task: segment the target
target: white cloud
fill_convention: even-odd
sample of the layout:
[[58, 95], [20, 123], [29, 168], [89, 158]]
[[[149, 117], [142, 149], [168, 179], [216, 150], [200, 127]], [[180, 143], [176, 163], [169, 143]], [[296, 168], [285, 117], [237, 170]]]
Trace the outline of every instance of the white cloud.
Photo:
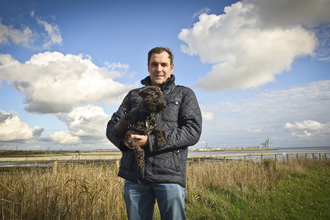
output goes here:
[[57, 25], [55, 24], [52, 25], [48, 23], [47, 22], [40, 19], [41, 18], [36, 18], [36, 20], [38, 24], [43, 26], [44, 27], [46, 32], [47, 32], [46, 41], [43, 45], [43, 49], [48, 49], [54, 44], [61, 44], [62, 42], [62, 37], [59, 29]]
[[297, 122], [295, 123], [296, 124], [286, 123], [285, 128], [297, 129], [302, 130], [315, 130], [313, 131], [322, 130], [325, 126], [325, 124], [322, 124], [316, 121], [308, 120], [306, 120], [302, 122]]
[[0, 80], [7, 80], [10, 85], [26, 96], [24, 103], [28, 104], [25, 108], [28, 112], [47, 113], [70, 112], [73, 106], [89, 103], [100, 103], [104, 102], [108, 104], [119, 104], [128, 90], [138, 85], [127, 86], [114, 81], [111, 77], [113, 77], [113, 73], [108, 71], [106, 68], [101, 68], [92, 63], [91, 59], [85, 58], [81, 55], [63, 54], [58, 52], [44, 52], [32, 56], [30, 60], [22, 63], [14, 59], [11, 55], [5, 54], [0, 54]]
[[7, 26], [3, 24], [2, 25], [2, 20], [0, 17], [0, 45], [3, 44], [10, 44], [10, 42], [12, 42], [16, 44], [21, 45], [25, 47], [31, 47], [31, 46], [35, 40], [37, 34], [28, 27], [22, 25], [22, 29], [16, 29], [11, 26]]
[[211, 112], [208, 112], [202, 111], [202, 116], [203, 120], [209, 121], [213, 121], [215, 119], [215, 115]]
[[104, 62], [105, 66], [104, 66], [109, 72], [109, 77], [114, 78], [120, 77], [128, 71], [129, 67], [130, 66], [126, 64], [122, 64], [118, 62], [116, 63], [112, 63]]
[[69, 129], [73, 135], [81, 137], [92, 137], [100, 139], [105, 139], [105, 131], [107, 123], [111, 117], [109, 115], [105, 114], [103, 108], [99, 106], [90, 105], [86, 105], [86, 106], [74, 108], [70, 113], [59, 113], [55, 115], [58, 119], [66, 123]]
[[208, 91], [213, 91], [231, 88], [243, 88], [256, 87], [275, 80], [275, 75], [280, 73], [285, 70], [289, 70], [294, 59], [301, 56], [313, 55], [318, 43], [317, 39], [312, 31], [306, 29], [301, 25], [315, 25], [330, 19], [328, 11], [329, 1], [325, 1], [319, 0], [315, 1], [299, 0], [283, 1], [261, 0], [248, 1], [238, 2], [224, 9], [225, 14], [219, 15], [212, 14], [210, 15], [204, 13], [199, 16], [199, 21], [190, 29], [183, 29], [178, 36], [187, 45], [181, 45], [182, 51], [190, 55], [198, 55], [203, 63], [209, 63], [213, 64], [212, 69], [204, 78], [199, 78], [195, 86]]
[[[329, 112], [330, 106], [330, 80], [326, 80], [299, 85], [286, 89], [270, 91], [246, 90], [237, 94], [237, 92], [230, 93], [226, 91], [226, 100], [214, 93], [214, 103], [201, 103], [201, 108], [206, 109], [214, 113], [216, 117], [212, 123], [207, 123], [203, 124], [203, 131], [201, 141], [205, 141], [212, 145], [225, 143], [228, 146], [234, 142], [238, 145], [241, 141], [241, 146], [246, 146], [261, 143], [265, 138], [269, 137], [273, 146], [282, 147], [297, 144], [294, 146], [310, 146], [315, 144], [324, 145], [330, 141], [330, 116]], [[216, 99], [221, 99], [217, 103]], [[302, 141], [302, 137], [306, 137]]]
[[300, 138], [309, 138], [314, 139], [321, 138], [325, 138], [329, 137], [330, 133], [330, 122], [325, 123], [321, 123], [316, 121], [310, 120], [306, 120], [302, 122], [297, 122], [292, 124], [288, 122], [285, 124], [285, 128], [292, 130], [291, 135]]
[[[36, 21], [37, 23], [44, 28], [45, 31], [40, 34], [45, 37], [43, 38], [44, 42], [41, 48], [34, 45], [36, 41], [38, 36], [37, 32], [22, 24], [21, 29], [17, 29], [11, 26], [7, 26], [2, 24], [2, 20], [0, 17], [0, 44], [8, 44], [13, 43], [25, 47], [37, 49], [49, 49], [55, 44], [61, 45], [63, 40], [61, 35], [60, 30], [57, 24], [50, 24], [37, 16]], [[31, 17], [34, 17], [34, 11], [30, 12]]]
[[248, 132], [257, 133], [263, 132], [262, 131], [262, 129], [253, 129], [255, 130], [251, 129], [247, 129]]
[[28, 142], [32, 140], [37, 140], [40, 136], [44, 129], [36, 126], [35, 128], [31, 128], [25, 123], [20, 121], [19, 117], [14, 115], [15, 114], [8, 113], [2, 110], [0, 110], [0, 141], [13, 141], [24, 142]]
[[206, 14], [210, 12], [211, 10], [208, 8], [206, 7], [197, 12], [191, 17], [194, 18], [200, 15], [201, 14], [206, 13]]
[[51, 140], [58, 143], [63, 144], [79, 144], [80, 142], [80, 138], [72, 135], [70, 132], [64, 131], [58, 131], [60, 132], [56, 132], [52, 135], [50, 135]]

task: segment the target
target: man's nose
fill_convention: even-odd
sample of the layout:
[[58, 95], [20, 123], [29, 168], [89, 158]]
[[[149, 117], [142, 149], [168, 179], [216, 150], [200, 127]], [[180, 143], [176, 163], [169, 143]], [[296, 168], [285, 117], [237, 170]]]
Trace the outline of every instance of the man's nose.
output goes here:
[[162, 71], [162, 66], [159, 64], [157, 67], [157, 71]]

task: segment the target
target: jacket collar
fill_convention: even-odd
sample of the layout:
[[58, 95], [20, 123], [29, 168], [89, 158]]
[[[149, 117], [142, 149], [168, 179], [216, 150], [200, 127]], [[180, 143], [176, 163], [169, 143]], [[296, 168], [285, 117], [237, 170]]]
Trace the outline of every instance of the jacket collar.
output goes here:
[[[166, 91], [170, 90], [175, 87], [175, 77], [172, 73], [170, 77], [170, 79], [169, 77], [161, 87], [162, 90], [165, 96]], [[151, 86], [151, 81], [150, 76], [147, 76], [147, 77], [142, 80], [141, 79], [141, 84], [145, 86]]]

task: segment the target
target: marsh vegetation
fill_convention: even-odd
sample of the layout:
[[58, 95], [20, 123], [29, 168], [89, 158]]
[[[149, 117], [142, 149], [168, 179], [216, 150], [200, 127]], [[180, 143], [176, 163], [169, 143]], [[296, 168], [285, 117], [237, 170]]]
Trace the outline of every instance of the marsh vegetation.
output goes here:
[[[208, 164], [198, 163], [191, 163], [187, 167], [186, 208], [187, 219], [328, 219], [330, 215], [330, 159], [316, 160], [302, 157], [284, 161], [264, 160], [263, 162], [241, 161], [235, 161], [227, 163], [216, 162]], [[38, 167], [30, 168], [19, 167], [0, 173], [0, 219], [6, 219], [121, 219], [126, 219], [126, 214], [124, 202], [122, 196], [124, 180], [117, 176], [118, 169], [116, 165], [103, 164], [93, 165], [70, 164], [66, 165], [59, 165], [55, 174], [51, 168], [42, 168]], [[155, 206], [154, 219], [160, 219], [157, 206]]]

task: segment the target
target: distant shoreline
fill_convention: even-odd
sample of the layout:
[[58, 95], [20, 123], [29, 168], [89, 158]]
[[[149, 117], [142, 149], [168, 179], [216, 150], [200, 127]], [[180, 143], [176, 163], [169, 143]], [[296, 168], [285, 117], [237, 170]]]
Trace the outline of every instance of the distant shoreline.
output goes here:
[[189, 150], [191, 151], [198, 152], [200, 151], [204, 152], [217, 151], [247, 151], [262, 150], [276, 150], [278, 149], [270, 148], [229, 148], [225, 149], [202, 149], [198, 150], [194, 149], [195, 150]]

